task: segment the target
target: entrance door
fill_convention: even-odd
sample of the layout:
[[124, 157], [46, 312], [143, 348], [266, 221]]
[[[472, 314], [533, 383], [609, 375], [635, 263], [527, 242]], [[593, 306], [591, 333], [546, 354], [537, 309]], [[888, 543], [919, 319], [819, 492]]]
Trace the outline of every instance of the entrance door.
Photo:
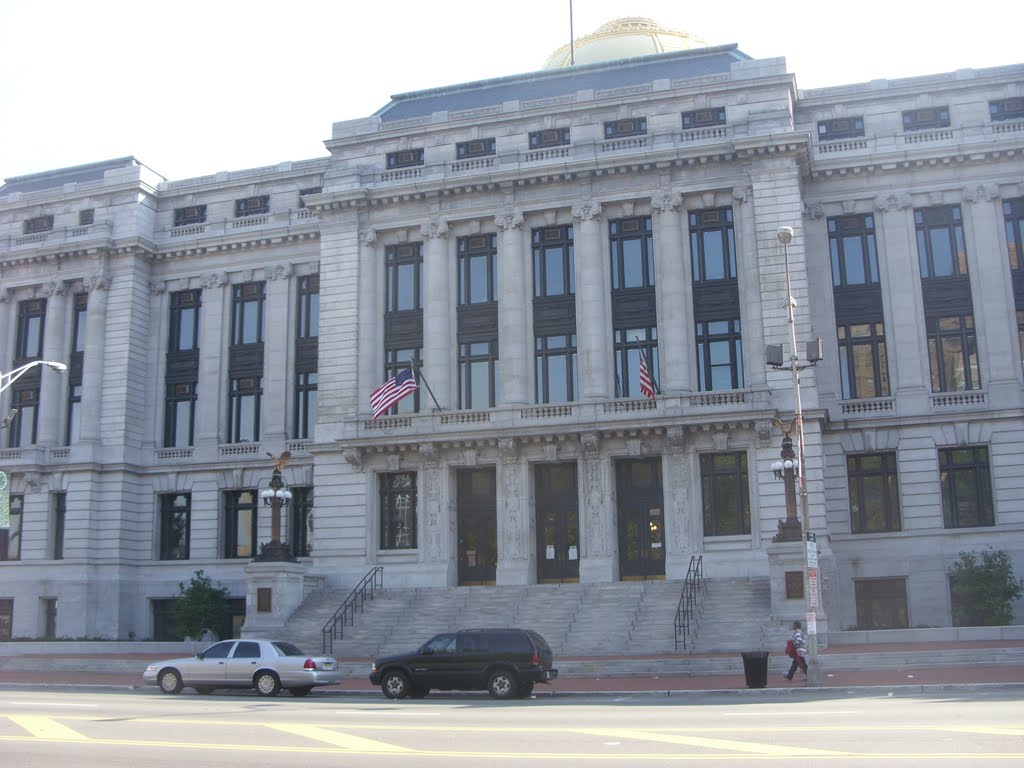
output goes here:
[[459, 585], [495, 584], [496, 579], [497, 547], [496, 502], [496, 473], [494, 468], [459, 470], [457, 484], [458, 551], [459, 565]]
[[661, 462], [659, 458], [619, 461], [616, 465], [616, 474], [618, 507], [619, 556], [620, 576], [622, 580], [664, 578], [665, 570], [664, 527], [665, 523], [663, 501]]
[[535, 503], [537, 519], [537, 578], [539, 583], [579, 582], [579, 523], [577, 465], [573, 463], [552, 465], [535, 465]]

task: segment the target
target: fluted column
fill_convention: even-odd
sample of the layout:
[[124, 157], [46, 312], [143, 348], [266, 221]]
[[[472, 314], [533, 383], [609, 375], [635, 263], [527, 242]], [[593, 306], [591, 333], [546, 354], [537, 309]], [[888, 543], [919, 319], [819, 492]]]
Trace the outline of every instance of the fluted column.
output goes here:
[[288, 383], [294, 372], [293, 357], [294, 345], [289, 343], [294, 337], [294, 326], [288, 321], [292, 316], [290, 309], [291, 288], [294, 282], [290, 279], [292, 272], [291, 265], [286, 263], [265, 267], [264, 274], [266, 281], [266, 300], [264, 342], [264, 363], [261, 416], [262, 428], [260, 433], [261, 441], [273, 443], [287, 439], [286, 416], [290, 412], [289, 390]]
[[529, 266], [531, 253], [524, 243], [523, 214], [509, 207], [498, 213], [495, 219], [500, 239], [498, 259], [500, 277], [499, 286], [499, 351], [501, 378], [501, 404], [525, 405], [532, 402], [532, 383], [529, 339], [531, 286]]
[[[448, 222], [436, 219], [421, 226], [421, 233], [426, 241], [424, 262], [423, 370], [428, 384], [441, 408], [450, 408], [452, 401], [452, 371], [456, 363], [456, 353], [450, 318], [451, 306], [452, 262], [447, 251]], [[427, 408], [422, 408], [426, 403], [421, 395], [421, 410], [428, 410], [434, 406], [432, 400]]]
[[199, 362], [196, 423], [195, 432], [197, 445], [204, 443], [216, 446], [220, 441], [221, 415], [226, 392], [227, 340], [224, 329], [225, 321], [225, 306], [226, 276], [222, 271], [202, 276], [202, 316], [200, 321]]
[[383, 381], [382, 346], [382, 317], [379, 297], [382, 289], [383, 279], [376, 247], [377, 233], [372, 230], [360, 232], [359, 236], [358, 349], [358, 374], [359, 388], [358, 413], [370, 413], [369, 401], [370, 395]]
[[657, 310], [658, 318], [658, 345], [660, 364], [660, 387], [663, 392], [688, 392], [693, 390], [692, 376], [694, 355], [692, 291], [681, 226], [682, 195], [669, 189], [663, 189], [656, 193], [651, 200], [654, 228]]
[[84, 442], [98, 443], [101, 439], [103, 381], [105, 368], [105, 350], [109, 276], [101, 272], [84, 279], [83, 284], [89, 295], [88, 300], [86, 327], [86, 339], [83, 365], [80, 439]]
[[[44, 373], [40, 379], [40, 404], [37, 440], [38, 445], [52, 446], [64, 444], [59, 435], [62, 417], [67, 411], [67, 399], [62, 395], [66, 392], [67, 376], [49, 375]], [[47, 297], [46, 315], [43, 344], [43, 359], [67, 363], [66, 345], [68, 336], [65, 332], [67, 300], [63, 281], [54, 280], [44, 286], [43, 292]]]
[[600, 203], [587, 199], [573, 206], [576, 297], [576, 321], [581, 400], [610, 399], [612, 392], [612, 346], [610, 316], [610, 297], [608, 248], [603, 242], [600, 223], [602, 212]]

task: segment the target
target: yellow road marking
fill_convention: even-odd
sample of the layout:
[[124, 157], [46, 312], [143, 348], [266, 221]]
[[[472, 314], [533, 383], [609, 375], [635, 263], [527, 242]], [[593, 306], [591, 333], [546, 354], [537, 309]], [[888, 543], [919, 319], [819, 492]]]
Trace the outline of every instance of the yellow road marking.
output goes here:
[[782, 756], [848, 756], [846, 752], [801, 747], [797, 746], [779, 745], [679, 735], [651, 731], [630, 729], [571, 729], [575, 732], [610, 738], [649, 741], [699, 747], [711, 749], [737, 751], [752, 754]]
[[929, 729], [941, 732], [948, 732], [969, 733], [1002, 736], [1024, 736], [1024, 727], [1006, 726], [966, 726], [951, 725], [947, 726], [933, 726]]
[[48, 717], [27, 715], [11, 715], [9, 719], [31, 733], [34, 737], [55, 740], [89, 740], [84, 735]]
[[266, 724], [268, 728], [320, 741], [363, 753], [410, 753], [419, 751], [413, 749], [352, 735], [326, 728], [310, 725]]

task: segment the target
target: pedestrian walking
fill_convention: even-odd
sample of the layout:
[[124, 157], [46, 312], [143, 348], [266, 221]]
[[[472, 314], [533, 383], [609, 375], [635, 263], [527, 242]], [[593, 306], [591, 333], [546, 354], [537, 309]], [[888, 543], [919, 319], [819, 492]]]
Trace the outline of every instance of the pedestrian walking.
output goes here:
[[806, 641], [802, 631], [802, 625], [800, 621], [794, 621], [791, 628], [793, 632], [786, 646], [786, 653], [792, 660], [791, 666], [788, 673], [784, 676], [788, 680], [792, 680], [798, 668], [803, 672], [805, 679], [807, 675], [807, 667], [806, 656], [807, 652]]

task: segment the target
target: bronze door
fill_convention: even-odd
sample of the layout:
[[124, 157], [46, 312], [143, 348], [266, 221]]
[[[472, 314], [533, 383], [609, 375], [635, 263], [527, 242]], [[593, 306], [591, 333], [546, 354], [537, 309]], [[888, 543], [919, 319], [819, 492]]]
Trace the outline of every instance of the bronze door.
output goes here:
[[535, 499], [537, 526], [537, 578], [540, 583], [579, 581], [579, 522], [577, 465], [573, 463], [553, 465], [536, 465], [535, 470]]
[[457, 475], [458, 563], [458, 577], [460, 585], [494, 584], [496, 580], [497, 546], [496, 501], [496, 473], [494, 468], [459, 470]]
[[661, 458], [650, 459], [618, 461], [616, 467], [618, 515], [620, 580], [665, 578], [665, 527], [661, 467]]

